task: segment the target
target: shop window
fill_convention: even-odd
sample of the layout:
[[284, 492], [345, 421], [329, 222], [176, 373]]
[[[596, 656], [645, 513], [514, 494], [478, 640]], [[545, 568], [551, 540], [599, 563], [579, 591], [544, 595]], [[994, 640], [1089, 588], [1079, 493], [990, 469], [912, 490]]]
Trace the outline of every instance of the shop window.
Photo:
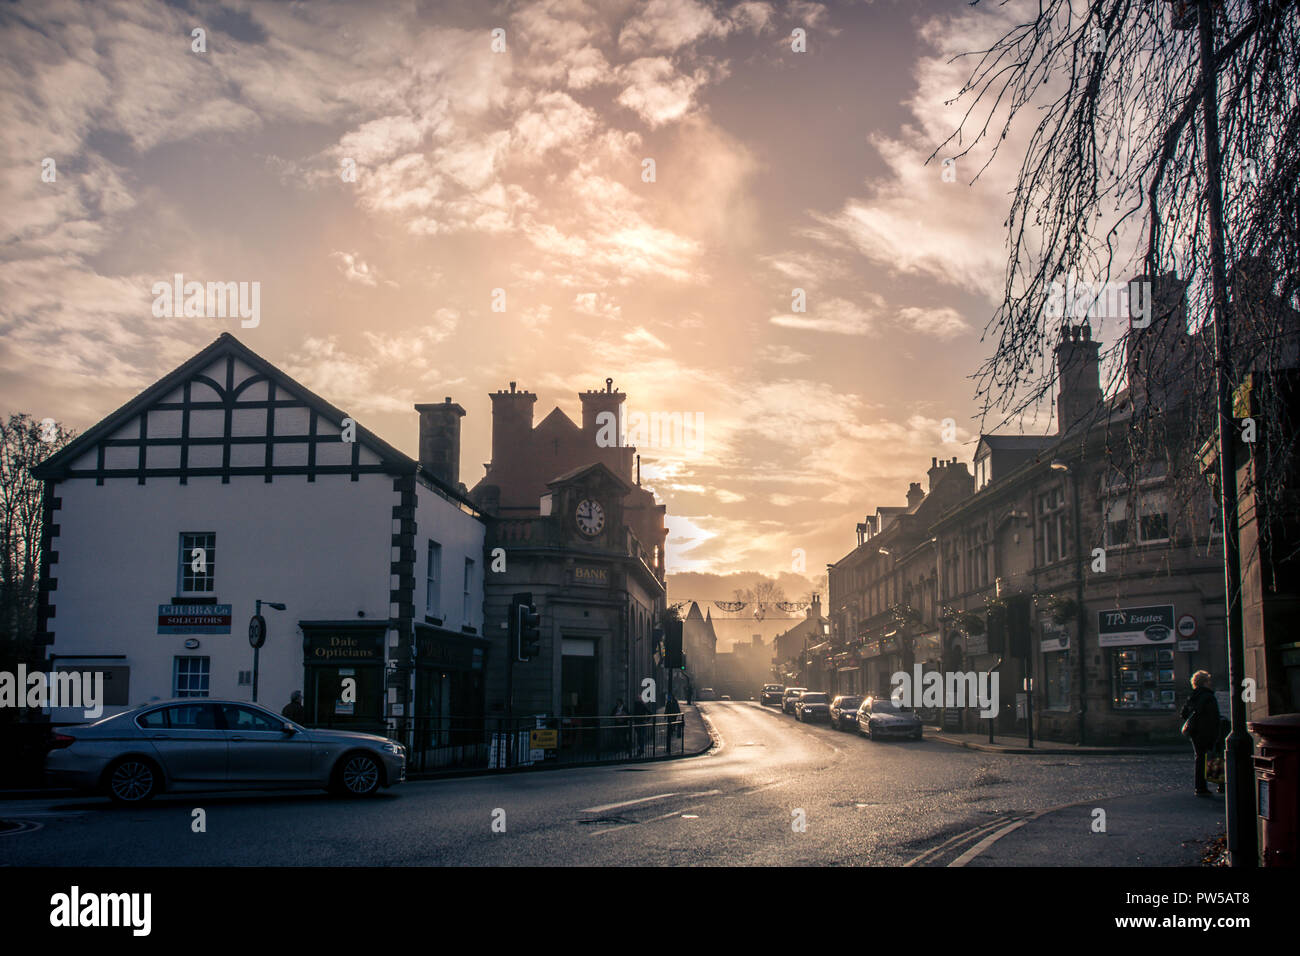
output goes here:
[[441, 557], [442, 552], [441, 545], [433, 540], [429, 540], [427, 546], [426, 579], [426, 614], [436, 618], [441, 616], [440, 607], [440, 589]]
[[184, 595], [211, 594], [215, 589], [215, 533], [181, 533], [178, 568], [179, 594]]
[[209, 697], [210, 669], [210, 658], [206, 656], [175, 656], [174, 664], [173, 696], [178, 698], [191, 697]]
[[1072, 667], [1071, 669], [1068, 651], [1044, 652], [1045, 686], [1046, 695], [1045, 710], [1069, 710]]
[[1113, 704], [1116, 709], [1171, 710], [1175, 708], [1176, 682], [1172, 648], [1146, 647], [1113, 648], [1111, 665]]

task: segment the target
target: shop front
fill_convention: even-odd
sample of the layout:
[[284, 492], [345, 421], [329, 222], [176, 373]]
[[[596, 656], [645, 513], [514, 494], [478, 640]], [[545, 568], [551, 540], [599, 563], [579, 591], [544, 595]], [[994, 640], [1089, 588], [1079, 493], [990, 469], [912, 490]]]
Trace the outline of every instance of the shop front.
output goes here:
[[304, 635], [305, 698], [306, 720], [309, 726], [331, 727], [387, 735], [385, 712], [385, 647], [386, 623], [321, 621], [301, 621], [299, 625]]
[[484, 639], [450, 631], [431, 625], [415, 623], [415, 688], [414, 719], [418, 749], [446, 747], [474, 741], [482, 737], [485, 709], [485, 672], [489, 642]]

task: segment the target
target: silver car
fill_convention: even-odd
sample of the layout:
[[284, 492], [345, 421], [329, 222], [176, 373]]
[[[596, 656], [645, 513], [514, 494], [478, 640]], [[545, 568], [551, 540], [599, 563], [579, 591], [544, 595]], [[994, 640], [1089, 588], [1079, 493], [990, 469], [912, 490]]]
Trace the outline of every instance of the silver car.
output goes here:
[[865, 698], [859, 707], [856, 721], [859, 733], [873, 740], [889, 737], [903, 737], [920, 740], [923, 735], [923, 726], [920, 717], [909, 708], [897, 705], [887, 696]]
[[343, 795], [364, 796], [405, 781], [406, 751], [400, 743], [375, 735], [345, 731], [306, 728], [253, 703], [205, 698], [152, 703], [93, 723], [58, 729], [44, 766], [51, 784], [107, 793], [114, 801], [137, 804], [163, 791], [258, 789], [327, 789]]

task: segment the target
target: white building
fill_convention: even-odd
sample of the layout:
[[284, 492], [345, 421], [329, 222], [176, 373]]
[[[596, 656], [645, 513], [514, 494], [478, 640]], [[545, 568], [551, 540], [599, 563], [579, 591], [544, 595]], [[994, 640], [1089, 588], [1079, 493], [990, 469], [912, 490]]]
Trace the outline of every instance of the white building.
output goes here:
[[[421, 406], [421, 457], [434, 466], [420, 466], [226, 334], [33, 470], [45, 482], [46, 552], [39, 626], [56, 670], [106, 671], [108, 714], [158, 698], [197, 695], [253, 700], [254, 656], [247, 632], [257, 599], [284, 604], [284, 611], [262, 607], [267, 635], [257, 666], [257, 701], [278, 711], [301, 688], [309, 723], [347, 725], [406, 737], [417, 717], [482, 712], [482, 675], [489, 643], [483, 639], [484, 520], [443, 465], [459, 457], [459, 405]], [[81, 720], [80, 712], [54, 710], [53, 721]]]

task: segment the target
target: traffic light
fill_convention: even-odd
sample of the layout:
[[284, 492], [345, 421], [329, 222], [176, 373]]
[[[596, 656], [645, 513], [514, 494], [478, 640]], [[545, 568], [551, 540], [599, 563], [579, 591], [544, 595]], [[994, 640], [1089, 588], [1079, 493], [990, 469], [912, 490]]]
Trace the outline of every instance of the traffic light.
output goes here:
[[665, 657], [664, 667], [669, 668], [685, 669], [683, 650], [683, 623], [679, 620], [670, 620], [665, 622], [664, 635]]
[[511, 606], [510, 625], [510, 634], [515, 651], [516, 660], [523, 662], [530, 660], [540, 654], [541, 631], [540, 626], [540, 614], [532, 603], [531, 592], [515, 593]]

